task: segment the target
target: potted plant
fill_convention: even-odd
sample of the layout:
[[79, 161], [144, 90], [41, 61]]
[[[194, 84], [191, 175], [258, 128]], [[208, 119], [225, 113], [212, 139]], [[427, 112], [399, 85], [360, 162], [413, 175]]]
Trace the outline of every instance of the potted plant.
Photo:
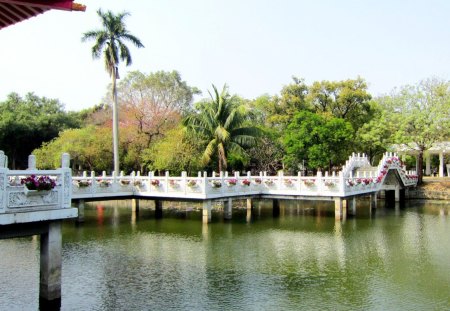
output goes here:
[[246, 179], [245, 178], [242, 182], [242, 185], [249, 186], [250, 186], [251, 182], [250, 180]]
[[126, 179], [122, 179], [121, 178], [120, 183], [122, 186], [126, 186], [130, 184], [131, 182], [131, 181]]
[[187, 182], [187, 186], [192, 188], [196, 186], [197, 184], [196, 180], [190, 179], [192, 180], [188, 180]]
[[256, 184], [261, 184], [262, 183], [262, 179], [260, 178], [255, 178], [254, 181]]
[[284, 179], [284, 184], [287, 186], [292, 186], [293, 185], [293, 181], [290, 179]]
[[25, 191], [26, 195], [32, 195], [36, 193], [40, 194], [44, 194], [50, 191], [56, 186], [56, 182], [48, 176], [39, 176], [39, 177], [33, 174], [25, 178], [21, 178], [21, 184], [25, 186]]
[[169, 184], [172, 188], [177, 188], [179, 185], [177, 181], [175, 180], [171, 180], [170, 179]]
[[110, 186], [111, 184], [111, 182], [107, 180], [100, 180], [97, 182], [99, 186], [105, 188]]
[[91, 184], [92, 183], [88, 180], [79, 180], [76, 182], [76, 186], [79, 188], [85, 188], [90, 186]]
[[155, 180], [151, 180], [151, 185], [155, 187], [159, 187], [160, 185], [160, 181], [157, 179], [153, 179]]
[[237, 179], [233, 178], [229, 179], [227, 181], [228, 186], [235, 186], [237, 183]]
[[334, 181], [326, 180], [324, 183], [325, 186], [329, 188], [335, 187], [336, 185], [336, 183]]
[[222, 184], [220, 180], [214, 180], [211, 182], [211, 186], [214, 188], [219, 188], [223, 185]]
[[315, 185], [315, 179], [307, 179], [303, 181], [304, 185], [308, 187], [311, 187]]
[[272, 186], [274, 183], [275, 182], [271, 179], [267, 179], [266, 181], [265, 179], [265, 184], [268, 186]]

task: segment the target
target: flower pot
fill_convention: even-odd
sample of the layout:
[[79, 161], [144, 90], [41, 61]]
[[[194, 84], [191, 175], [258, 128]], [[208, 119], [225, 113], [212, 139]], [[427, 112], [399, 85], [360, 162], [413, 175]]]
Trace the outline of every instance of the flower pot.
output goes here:
[[43, 196], [47, 195], [52, 191], [50, 190], [29, 190], [26, 186], [24, 192], [26, 196], [30, 197], [31, 196]]

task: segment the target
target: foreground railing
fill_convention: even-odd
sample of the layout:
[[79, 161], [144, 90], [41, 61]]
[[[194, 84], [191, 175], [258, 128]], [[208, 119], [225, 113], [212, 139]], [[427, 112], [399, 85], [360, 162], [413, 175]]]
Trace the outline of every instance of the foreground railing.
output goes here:
[[[55, 209], [71, 208], [71, 202], [72, 188], [71, 170], [69, 167], [70, 161], [68, 153], [63, 155], [61, 168], [54, 170], [37, 170], [34, 156], [29, 156], [29, 168], [26, 170], [9, 170], [7, 167], [7, 158], [1, 150], [0, 152], [0, 214], [16, 213], [21, 212]], [[28, 178], [28, 180], [39, 180], [41, 177], [54, 182], [51, 189], [43, 190], [36, 190], [28, 189], [22, 181]]]

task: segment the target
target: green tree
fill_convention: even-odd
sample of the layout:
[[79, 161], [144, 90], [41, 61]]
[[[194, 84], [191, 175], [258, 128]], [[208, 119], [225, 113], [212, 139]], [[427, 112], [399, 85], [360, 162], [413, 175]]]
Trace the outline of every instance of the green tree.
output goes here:
[[114, 171], [119, 174], [119, 136], [118, 111], [116, 81], [119, 77], [118, 67], [120, 60], [124, 61], [127, 66], [131, 65], [132, 61], [131, 54], [124, 41], [130, 42], [138, 48], [144, 47], [140, 40], [126, 29], [124, 18], [130, 15], [128, 12], [121, 12], [116, 15], [110, 11], [103, 12], [100, 8], [97, 13], [102, 23], [103, 29], [90, 31], [83, 34], [82, 41], [91, 40], [95, 40], [95, 44], [92, 48], [92, 55], [94, 59], [100, 58], [102, 52], [105, 63], [105, 68], [112, 79], [113, 116], [113, 143], [114, 165]]
[[200, 148], [198, 141], [191, 139], [183, 128], [179, 126], [167, 132], [167, 135], [162, 139], [143, 151], [142, 157], [144, 162], [149, 170], [158, 171], [164, 171], [168, 170], [175, 174], [179, 174], [183, 171], [187, 171], [188, 174], [191, 175], [201, 169], [202, 165], [200, 162], [202, 150]]
[[240, 154], [245, 154], [245, 148], [250, 147], [256, 142], [256, 138], [261, 134], [258, 128], [250, 126], [244, 126], [246, 119], [247, 113], [245, 108], [236, 97], [230, 97], [226, 85], [220, 94], [217, 89], [213, 84], [214, 95], [210, 94], [211, 100], [199, 104], [197, 112], [186, 117], [183, 122], [189, 132], [193, 134], [199, 140], [203, 142], [206, 146], [203, 153], [202, 160], [204, 164], [210, 163], [214, 157], [216, 157], [219, 171], [226, 170], [228, 161], [227, 156], [229, 152]]
[[88, 126], [81, 129], [71, 129], [61, 132], [59, 136], [50, 142], [43, 144], [41, 148], [34, 150], [32, 154], [36, 155], [38, 167], [44, 169], [53, 169], [59, 167], [60, 163], [61, 154], [67, 151], [71, 156], [73, 172], [86, 170], [100, 172], [111, 167], [112, 152], [110, 142], [112, 137], [111, 132], [108, 128]]
[[315, 82], [309, 87], [307, 99], [309, 103], [313, 106], [315, 111], [319, 113], [331, 115], [338, 118], [342, 118], [351, 123], [355, 131], [366, 122], [371, 119], [371, 108], [370, 104], [371, 96], [367, 91], [367, 84], [364, 79], [359, 77], [354, 80], [350, 79], [343, 81], [327, 81]]
[[12, 93], [7, 96], [6, 101], [0, 103], [0, 150], [3, 150], [10, 159], [9, 164], [12, 169], [23, 168], [27, 168], [27, 157], [34, 149], [38, 147], [44, 142], [49, 141], [58, 136], [58, 132], [68, 128], [80, 127], [81, 121], [78, 114], [74, 113], [67, 113], [63, 110], [63, 106], [58, 100], [39, 97], [30, 92], [23, 98], [16, 93]]
[[338, 165], [342, 163], [348, 155], [351, 143], [353, 140], [353, 129], [350, 123], [340, 118], [322, 116], [308, 111], [301, 111], [296, 114], [291, 122], [286, 129], [284, 137], [284, 144], [286, 153], [285, 162], [287, 168], [294, 171], [298, 169], [299, 165], [306, 161], [307, 166], [311, 168], [324, 168], [328, 166], [331, 171], [333, 165]]
[[417, 151], [419, 160], [418, 174], [419, 178], [419, 184], [422, 183], [423, 173], [423, 157], [424, 151], [432, 147], [434, 143], [450, 139], [450, 82], [440, 79], [434, 78], [421, 81], [416, 85], [408, 85], [396, 90], [390, 95], [379, 99], [379, 101], [386, 111], [386, 116], [392, 126], [395, 126], [395, 130], [391, 140], [395, 143], [400, 144], [409, 149]]

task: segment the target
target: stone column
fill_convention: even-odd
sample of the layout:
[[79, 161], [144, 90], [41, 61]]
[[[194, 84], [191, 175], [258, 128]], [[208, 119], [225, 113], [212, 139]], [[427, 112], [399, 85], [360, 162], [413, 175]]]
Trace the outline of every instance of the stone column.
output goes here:
[[350, 203], [348, 208], [349, 214], [355, 216], [356, 214], [356, 198], [354, 195], [354, 198], [353, 196], [349, 202]]
[[227, 202], [224, 205], [224, 219], [229, 220], [233, 219], [232, 218], [232, 198], [228, 198]]
[[251, 198], [247, 198], [246, 203], [247, 203], [247, 207], [246, 220], [247, 222], [251, 222], [252, 208], [252, 200]]
[[426, 165], [425, 174], [426, 176], [430, 176], [431, 174], [431, 154], [428, 153], [426, 156]]
[[162, 201], [160, 200], [156, 200], [154, 201], [155, 205], [155, 218], [160, 219], [163, 217], [162, 206]]
[[139, 213], [139, 199], [132, 199], [131, 202], [132, 208], [132, 212], [135, 213]]
[[207, 200], [203, 201], [203, 217], [202, 219], [203, 223], [210, 223], [212, 218], [211, 215], [212, 207], [211, 200]]
[[372, 209], [376, 209], [377, 207], [377, 193], [374, 193], [370, 195], [370, 208]]
[[396, 186], [395, 191], [394, 189], [395, 193], [395, 202], [400, 202], [400, 190], [399, 186]]
[[444, 156], [443, 152], [440, 152], [439, 155], [439, 177], [444, 177]]
[[78, 205], [78, 215], [77, 222], [79, 223], [83, 223], [84, 221], [85, 208], [85, 204], [84, 200], [79, 200]]
[[273, 217], [279, 217], [280, 215], [280, 203], [278, 199], [274, 199], [272, 200], [273, 204]]
[[343, 202], [342, 198], [335, 198], [335, 219], [337, 220], [341, 220], [343, 217]]
[[40, 293], [39, 291], [40, 298], [49, 301], [59, 299], [61, 298], [61, 279], [62, 257], [62, 244], [61, 221], [53, 221], [48, 224], [48, 232], [41, 234], [40, 245]]

